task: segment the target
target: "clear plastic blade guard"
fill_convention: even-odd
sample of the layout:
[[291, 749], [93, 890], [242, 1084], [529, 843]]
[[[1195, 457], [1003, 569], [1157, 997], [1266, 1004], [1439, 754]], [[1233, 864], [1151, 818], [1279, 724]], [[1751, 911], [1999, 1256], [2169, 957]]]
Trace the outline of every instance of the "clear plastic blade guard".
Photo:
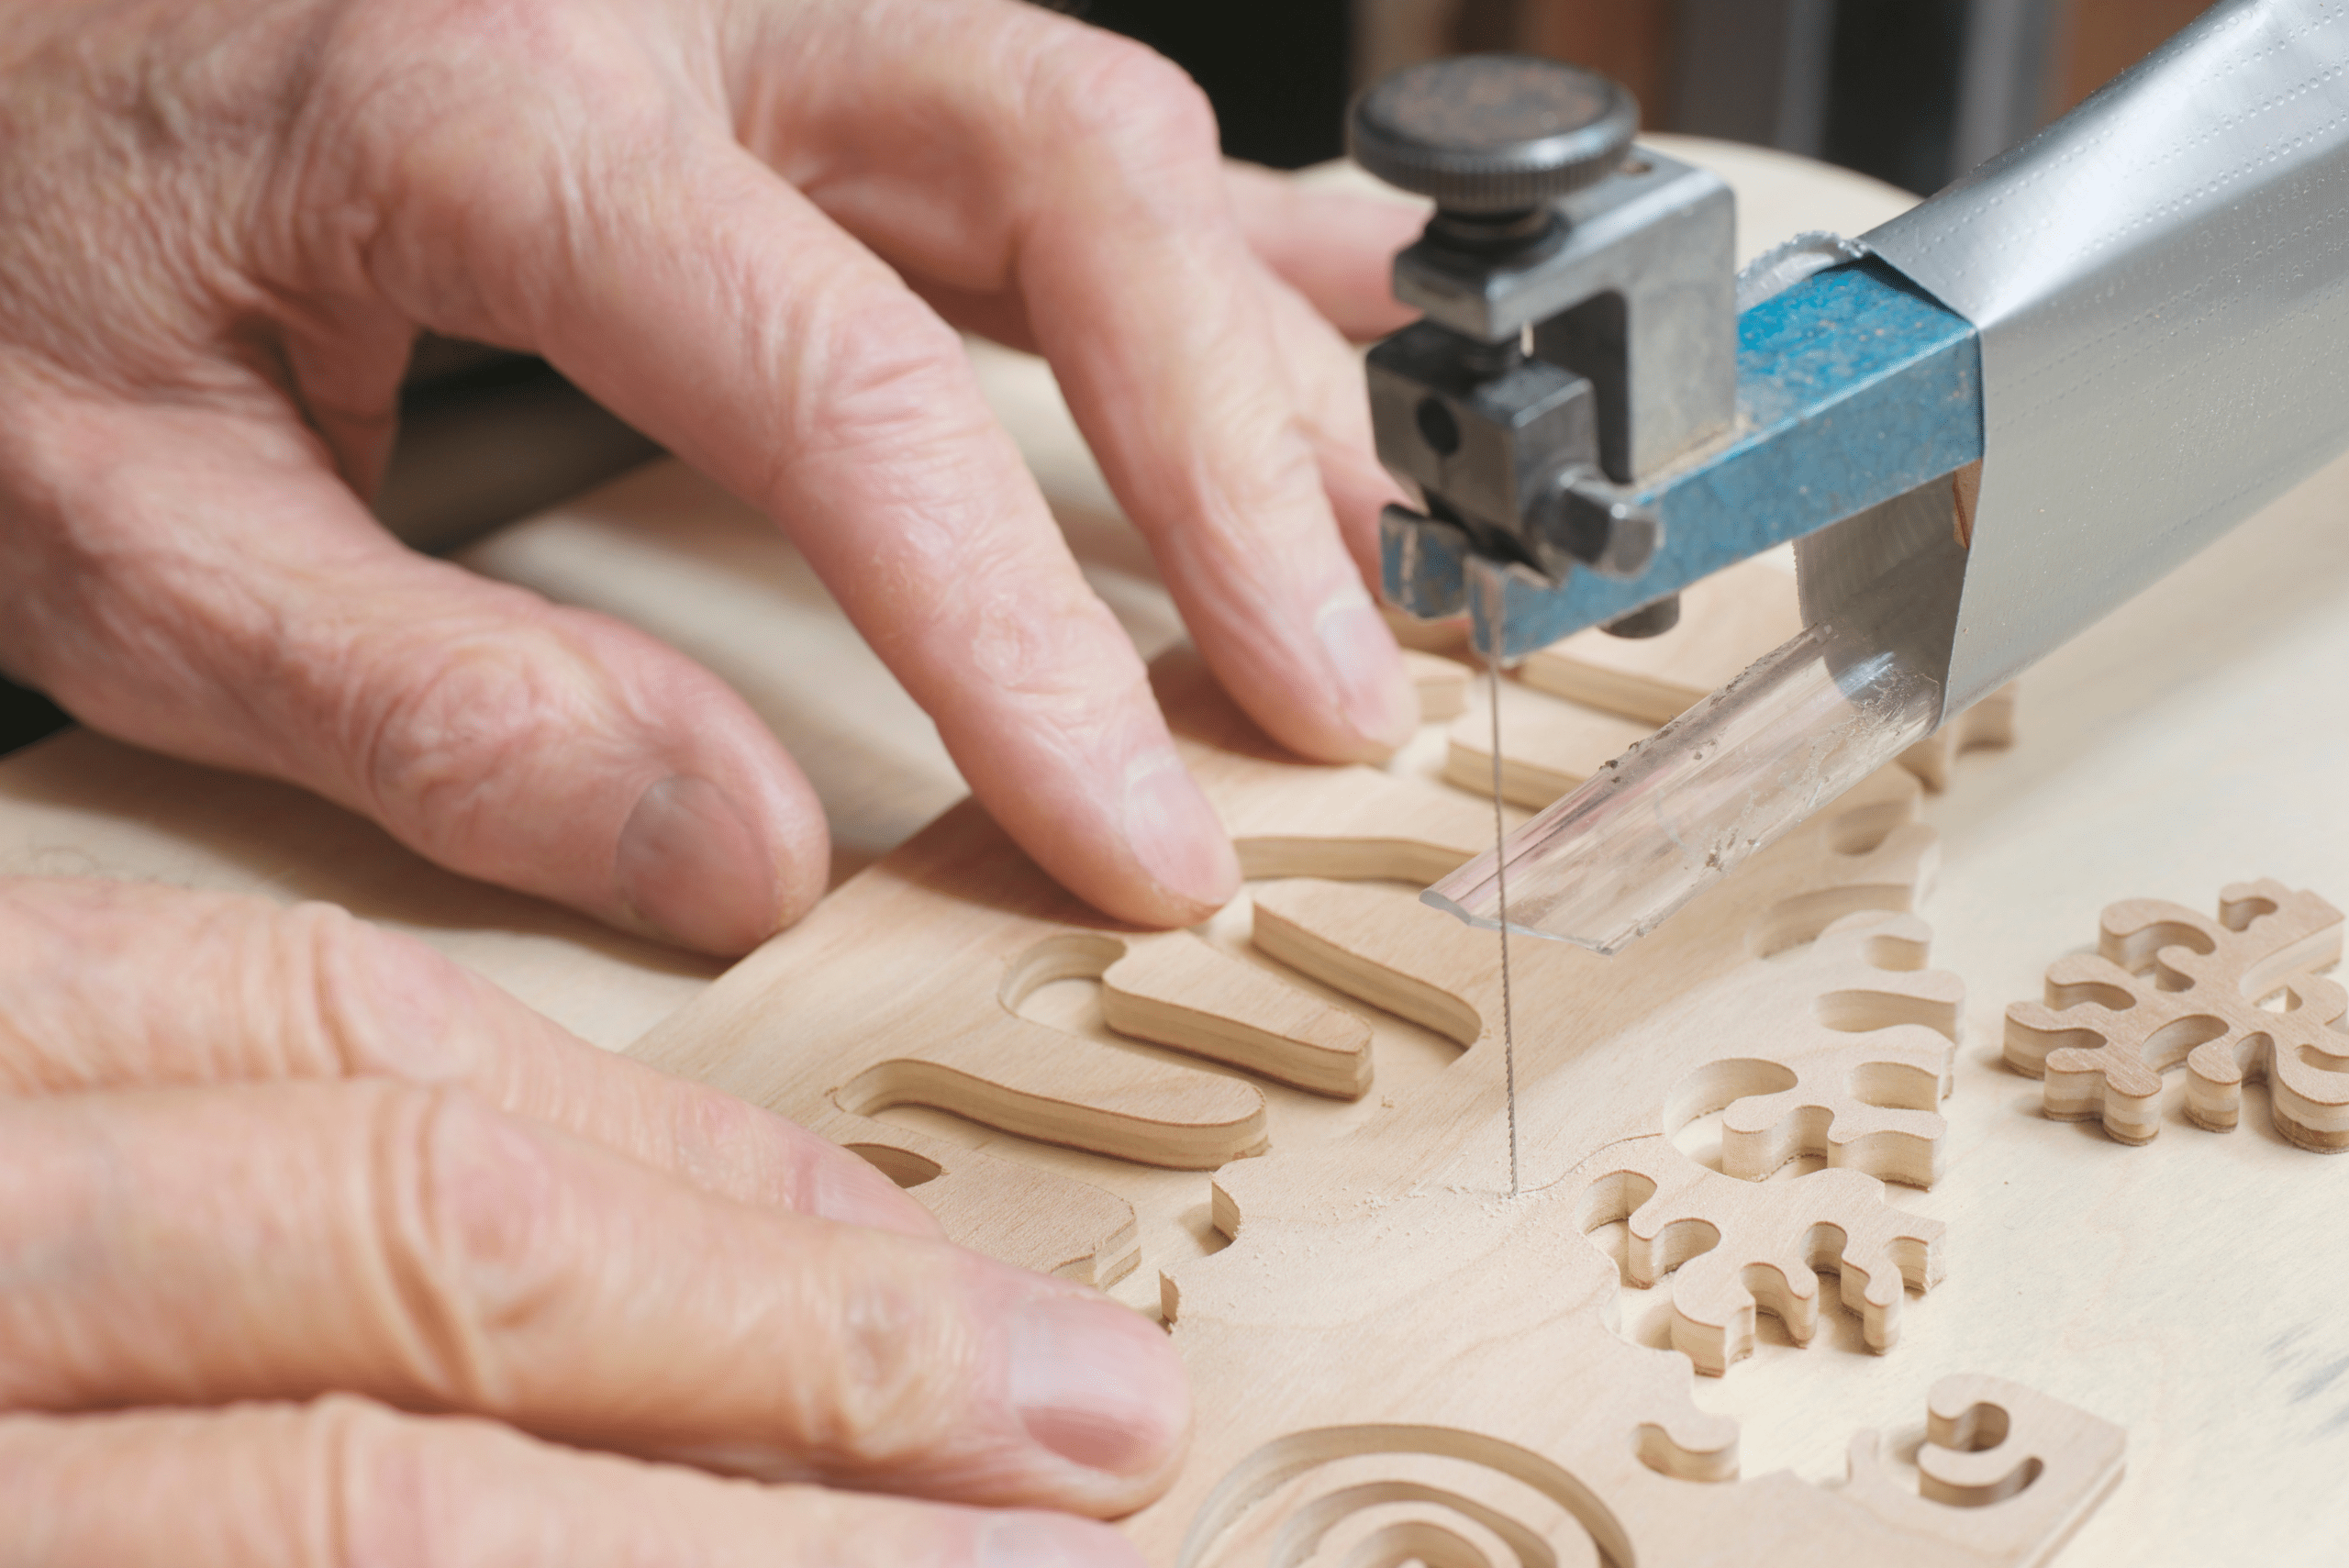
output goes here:
[[[1613, 953], [1651, 930], [1711, 884], [1931, 732], [1942, 716], [1941, 686], [1870, 635], [1842, 632], [1831, 623], [1810, 627], [1520, 827], [1504, 841], [1509, 929]], [[1500, 924], [1496, 856], [1488, 851], [1426, 891], [1422, 900], [1489, 929]]]

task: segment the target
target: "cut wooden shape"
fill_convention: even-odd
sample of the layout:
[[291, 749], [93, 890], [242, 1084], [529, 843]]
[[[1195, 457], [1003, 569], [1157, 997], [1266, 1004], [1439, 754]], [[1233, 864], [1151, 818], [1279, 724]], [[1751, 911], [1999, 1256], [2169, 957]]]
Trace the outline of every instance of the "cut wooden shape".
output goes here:
[[1338, 1427], [1297, 1434], [1268, 1445], [1237, 1472], [1218, 1512], [1235, 1523], [1250, 1518], [1259, 1528], [1236, 1531], [1211, 1519], [1195, 1536], [1203, 1561], [1343, 1568], [1416, 1562], [1434, 1567], [1596, 1568], [1604, 1561], [1590, 1531], [1541, 1459], [1459, 1431]]
[[1014, 1017], [971, 1017], [973, 998], [950, 988], [894, 1019], [890, 1036], [873, 1049], [874, 1060], [829, 1091], [833, 1102], [851, 1116], [870, 1118], [902, 1105], [944, 1109], [1002, 1131], [1150, 1164], [1208, 1170], [1264, 1149], [1266, 1134], [1262, 1095], [1238, 1080], [1129, 1055]]
[[[1502, 754], [1501, 794], [1511, 803], [1536, 810], [1560, 798], [1653, 730], [1645, 721], [1553, 700], [1510, 680], [1501, 684]], [[1488, 795], [1492, 789], [1490, 683], [1479, 681], [1464, 697], [1465, 712], [1452, 723], [1442, 778], [1463, 790]]]
[[[902, 1105], [941, 1109], [985, 1127], [1143, 1164], [1208, 1170], [1264, 1149], [1268, 1132], [1261, 1090], [1247, 1082], [1086, 1040], [1018, 1016], [1037, 986], [1078, 975], [1102, 981], [1102, 1020], [1113, 1031], [1322, 1094], [1353, 1098], [1370, 1084], [1369, 1032], [1362, 1021], [1186, 933], [1141, 933], [1119, 928], [1053, 885], [974, 805], [964, 804], [827, 899], [808, 919], [728, 973], [694, 1006], [631, 1048], [640, 1057], [715, 1084], [863, 1149], [886, 1169], [942, 1172], [914, 1190], [926, 1204], [971, 1188], [956, 1181], [980, 1156], [876, 1118]], [[1440, 874], [1490, 842], [1490, 809], [1439, 787], [1364, 769], [1308, 765], [1282, 755], [1247, 725], [1190, 656], [1161, 662], [1161, 695], [1189, 764], [1234, 827], [1243, 859], [1372, 876]], [[953, 1236], [1030, 1266], [1067, 1270], [1107, 1233], [1091, 1199], [1069, 1203], [1066, 1231], [1041, 1213], [969, 1231], [941, 1216]], [[1109, 1240], [1130, 1267], [1132, 1212], [1124, 1204]]]
[[1904, 1286], [1922, 1292], [1938, 1283], [1944, 1270], [1941, 1222], [1909, 1215], [1885, 1203], [1883, 1184], [1854, 1171], [1821, 1170], [1786, 1182], [1745, 1183], [1695, 1163], [1659, 1134], [1617, 1143], [1591, 1157], [1567, 1179], [1582, 1187], [1576, 1223], [1585, 1235], [1604, 1225], [1628, 1221], [1627, 1283], [1645, 1288], [1673, 1275], [1671, 1340], [1699, 1371], [1717, 1377], [1753, 1351], [1757, 1310], [1776, 1316], [1798, 1344], [1809, 1344], [1818, 1328], [1817, 1270], [1837, 1270], [1842, 1304], [1860, 1318], [1866, 1344], [1880, 1354], [1897, 1341]]
[[1312, 998], [1260, 970], [1239, 964], [1184, 932], [1125, 940], [1122, 955], [1101, 971], [1104, 1019], [1117, 1032], [1235, 1065], [1312, 1092], [1354, 1099], [1366, 1091], [1371, 1082], [1370, 1029], [1361, 1018]]
[[1804, 1156], [1921, 1189], [1940, 1177], [1946, 1121], [1932, 1108], [1948, 1091], [1954, 1051], [1948, 1041], [1877, 1040], [1797, 1055], [1782, 1046], [1773, 1058], [1752, 1065], [1777, 1068], [1765, 1083], [1744, 1077], [1712, 1088], [1706, 1097], [1722, 1107], [1720, 1165], [1726, 1175], [1759, 1181]]
[[1752, 1052], [1709, 1061], [1685, 1078], [1664, 1103], [1663, 1131], [1669, 1137], [1709, 1112], [1721, 1111], [1720, 1167], [1727, 1175], [1758, 1180], [1805, 1156], [1916, 1187], [1931, 1186], [1940, 1174], [1946, 1124], [1935, 1108], [1950, 1091], [1964, 999], [1964, 984], [1953, 973], [1926, 968], [1931, 930], [1916, 917], [1863, 913], [1843, 917], [1779, 966], [1739, 971], [1674, 1020], [1677, 1029]]
[[[2061, 958], [2048, 968], [2044, 1003], [2016, 1003], [2008, 1009], [2004, 1053], [2009, 1065], [2044, 1081], [2044, 1113], [2058, 1120], [2100, 1119], [2108, 1134], [2123, 1143], [2144, 1144], [2159, 1134], [2164, 1073], [2182, 1061], [2188, 1067], [2187, 1115], [2205, 1129], [2231, 1130], [2240, 1119], [2243, 1082], [2266, 1077], [2277, 1129], [2295, 1145], [2324, 1152], [2349, 1149], [2349, 1034], [2340, 1028], [2349, 1004], [2341, 985], [2314, 973], [2339, 962], [2343, 916], [2319, 895], [2265, 880], [2223, 888], [2216, 919], [2164, 900], [2128, 900], [2104, 910], [2099, 953]], [[2280, 1011], [2261, 1005], [2279, 997]]]
[[1419, 699], [1421, 723], [1443, 722], [1456, 717], [1465, 708], [1467, 689], [1475, 673], [1466, 665], [1454, 659], [1406, 648], [1402, 655], [1407, 673], [1412, 681]]
[[1654, 638], [1619, 638], [1594, 627], [1528, 655], [1518, 672], [1527, 685], [1594, 707], [1660, 726], [1733, 679], [1755, 661], [1803, 629], [1794, 577], [1775, 562], [1758, 558], [1737, 563], [1689, 585], [1682, 594], [1682, 616], [1676, 627]]
[[1926, 1440], [1915, 1457], [1919, 1481], [1913, 1490], [1887, 1458], [1877, 1432], [1857, 1433], [1849, 1450], [1849, 1475], [1841, 1495], [1892, 1525], [1911, 1520], [1916, 1530], [1965, 1545], [1978, 1561], [2033, 1565], [2046, 1563], [2118, 1484], [2124, 1471], [2125, 1435], [2121, 1428], [2019, 1384], [1985, 1374], [1956, 1374], [1937, 1380], [1929, 1393]]

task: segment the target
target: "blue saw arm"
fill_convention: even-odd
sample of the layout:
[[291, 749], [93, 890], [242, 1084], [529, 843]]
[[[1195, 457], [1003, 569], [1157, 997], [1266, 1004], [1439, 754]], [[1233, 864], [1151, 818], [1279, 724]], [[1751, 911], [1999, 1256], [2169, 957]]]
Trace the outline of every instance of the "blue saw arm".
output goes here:
[[1865, 260], [1820, 272], [1748, 308], [1737, 317], [1736, 423], [1724, 436], [1638, 484], [1587, 487], [1660, 523], [1661, 543], [1646, 570], [1629, 580], [1575, 569], [1559, 584], [1529, 569], [1475, 551], [1464, 529], [1390, 508], [1382, 529], [1383, 585], [1389, 602], [1422, 619], [1472, 614], [1476, 648], [1509, 663], [1571, 633], [1619, 618], [1737, 562], [1841, 520], [1980, 460], [1984, 446], [1979, 342], [1975, 328], [1876, 261]]

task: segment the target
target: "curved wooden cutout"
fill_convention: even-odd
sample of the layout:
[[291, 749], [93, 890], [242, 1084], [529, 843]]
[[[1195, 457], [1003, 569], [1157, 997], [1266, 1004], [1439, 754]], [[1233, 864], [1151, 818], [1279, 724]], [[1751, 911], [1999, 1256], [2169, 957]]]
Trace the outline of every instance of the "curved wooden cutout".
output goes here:
[[1860, 1318], [1868, 1348], [1881, 1353], [1897, 1342], [1904, 1287], [1927, 1292], [1943, 1273], [1943, 1225], [1888, 1207], [1881, 1183], [1854, 1171], [1825, 1170], [1778, 1184], [1742, 1182], [1692, 1162], [1661, 1135], [1628, 1140], [1597, 1153], [1568, 1180], [1586, 1184], [1595, 1195], [1576, 1206], [1584, 1230], [1627, 1219], [1630, 1243], [1624, 1267], [1626, 1283], [1647, 1289], [1672, 1274], [1672, 1341], [1701, 1372], [1717, 1377], [1753, 1351], [1757, 1310], [1777, 1317], [1797, 1344], [1808, 1344], [1817, 1332], [1817, 1271], [1835, 1269], [1842, 1305]]
[[[2100, 1119], [2108, 1134], [2121, 1143], [2147, 1144], [2160, 1132], [2163, 1073], [2183, 1061], [2188, 1068], [2187, 1115], [2208, 1130], [2231, 1130], [2239, 1121], [2243, 1083], [2266, 1077], [2277, 1131], [2299, 1147], [2328, 1152], [2349, 1149], [2349, 1034], [2339, 1027], [2349, 1011], [2349, 993], [2314, 972], [2339, 962], [2343, 916], [2322, 897], [2267, 880], [2223, 888], [2216, 918], [2164, 901], [2128, 900], [2107, 906], [2097, 954], [2063, 957], [2048, 968], [2043, 1003], [2015, 1003], [2008, 1008], [2004, 1055], [2016, 1071], [2044, 1078], [2044, 1114], [2061, 1120]], [[2261, 1006], [2280, 995], [2280, 1010]]]
[[[1002, 1175], [986, 1157], [874, 1118], [898, 1105], [934, 1107], [991, 1128], [1142, 1163], [1209, 1170], [1264, 1149], [1268, 1133], [1261, 1091], [1244, 1081], [1091, 1041], [1016, 1016], [1035, 986], [1072, 975], [1101, 980], [1103, 1020], [1112, 1031], [1327, 1095], [1358, 1097], [1370, 1084], [1369, 1029], [1358, 1019], [1186, 933], [1144, 933], [1116, 927], [1055, 886], [974, 806], [966, 802], [827, 899], [802, 927], [775, 940], [721, 979], [698, 1002], [631, 1049], [640, 1057], [699, 1077], [845, 1140], [931, 1162], [943, 1172], [917, 1189], [933, 1209], [970, 1189], [952, 1179], [959, 1170]], [[1239, 834], [1244, 858], [1368, 877], [1436, 875], [1474, 853], [1490, 831], [1486, 811], [1444, 789], [1363, 769], [1309, 765], [1284, 756], [1252, 731], [1190, 655], [1175, 655], [1157, 669], [1163, 697], [1192, 766]], [[1096, 1191], [1083, 1201], [1063, 1193], [1067, 1229], [1055, 1234], [1049, 1214], [1002, 1219], [971, 1209], [948, 1228], [956, 1238], [1034, 1267], [1065, 1269], [1088, 1248], [1115, 1250], [1115, 1264], [1130, 1267], [1131, 1208]], [[1015, 1195], [1051, 1186], [1040, 1174], [1006, 1186]], [[1105, 1225], [1104, 1203], [1122, 1217]]]

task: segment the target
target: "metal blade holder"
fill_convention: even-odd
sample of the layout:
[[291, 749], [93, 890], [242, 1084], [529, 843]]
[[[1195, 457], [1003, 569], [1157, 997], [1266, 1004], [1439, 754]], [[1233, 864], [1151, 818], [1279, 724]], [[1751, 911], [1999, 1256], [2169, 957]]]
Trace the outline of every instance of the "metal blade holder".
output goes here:
[[[1632, 144], [1638, 106], [1620, 84], [1567, 64], [1522, 57], [1476, 54], [1409, 66], [1365, 90], [1349, 114], [1350, 150], [1367, 171], [1437, 203], [1424, 234], [1395, 259], [1394, 293], [1425, 317], [1375, 346], [1366, 361], [1375, 438], [1382, 462], [1422, 492], [1424, 511], [1389, 506], [1381, 524], [1387, 600], [1422, 619], [1473, 615], [1476, 647], [1508, 662], [1525, 651], [1520, 639], [1499, 635], [1498, 619], [1540, 623], [1539, 610], [1577, 569], [1627, 581], [1645, 573], [1662, 541], [1661, 516], [1620, 489], [1729, 428], [1736, 407], [1733, 201], [1718, 178]], [[1653, 635], [1677, 619], [1669, 584], [1609, 623], [1623, 635]]]

